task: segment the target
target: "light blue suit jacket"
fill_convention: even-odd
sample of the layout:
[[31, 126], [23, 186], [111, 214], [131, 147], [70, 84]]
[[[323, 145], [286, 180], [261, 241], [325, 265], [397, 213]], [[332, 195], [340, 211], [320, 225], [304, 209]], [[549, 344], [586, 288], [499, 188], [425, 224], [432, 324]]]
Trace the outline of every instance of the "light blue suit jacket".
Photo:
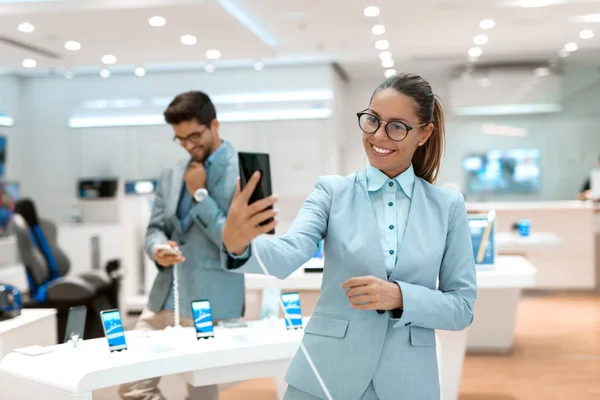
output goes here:
[[[222, 267], [244, 273], [262, 273], [256, 257], [257, 252], [270, 273], [283, 279], [310, 259], [317, 250], [318, 242], [324, 238], [325, 264], [320, 297], [305, 331], [303, 342], [334, 400], [359, 400], [371, 381], [381, 400], [440, 399], [434, 329], [462, 330], [472, 323], [476, 289], [476, 278], [470, 234], [463, 197], [460, 193], [434, 186], [416, 177], [404, 239], [399, 250], [397, 263], [388, 279], [381, 247], [380, 233], [367, 190], [365, 172], [359, 172], [346, 177], [332, 176], [320, 178], [288, 232], [279, 238], [259, 237], [252, 243], [250, 259], [236, 261], [222, 248]], [[403, 315], [396, 320], [390, 314], [352, 309], [341, 285], [346, 279], [369, 275], [397, 282], [402, 290], [404, 305]], [[289, 368], [286, 379], [289, 384], [319, 398], [326, 398], [302, 351], [298, 351]], [[435, 284], [439, 276], [439, 288]]]

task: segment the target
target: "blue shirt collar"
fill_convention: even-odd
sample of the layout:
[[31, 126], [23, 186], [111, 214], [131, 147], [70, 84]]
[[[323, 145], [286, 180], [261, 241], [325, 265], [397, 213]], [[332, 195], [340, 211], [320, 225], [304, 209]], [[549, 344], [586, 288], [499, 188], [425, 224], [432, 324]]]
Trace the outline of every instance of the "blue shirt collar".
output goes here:
[[[383, 172], [367, 163], [366, 170], [367, 189], [371, 192], [378, 191], [389, 179]], [[394, 179], [408, 197], [412, 199], [415, 177], [413, 166], [411, 164], [408, 169], [401, 174], [395, 177]]]
[[205, 167], [208, 168], [216, 161], [225, 156], [226, 154], [225, 148], [230, 145], [225, 141], [223, 139], [222, 143], [216, 151], [214, 152], [206, 159], [205, 163]]

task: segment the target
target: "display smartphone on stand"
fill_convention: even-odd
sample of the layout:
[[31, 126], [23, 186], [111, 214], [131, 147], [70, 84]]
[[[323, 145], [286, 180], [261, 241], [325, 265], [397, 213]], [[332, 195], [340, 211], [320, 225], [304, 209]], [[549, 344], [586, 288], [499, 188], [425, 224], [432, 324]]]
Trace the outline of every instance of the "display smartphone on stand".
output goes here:
[[70, 307], [67, 321], [64, 342], [66, 343], [70, 340], [76, 337], [79, 339], [83, 340], [84, 338], [85, 325], [86, 321], [87, 309], [85, 306], [73, 306], [75, 307]]
[[282, 301], [284, 308], [284, 317], [285, 321], [286, 329], [290, 330], [301, 329], [303, 328], [302, 316], [300, 304], [300, 297], [298, 292], [287, 292], [281, 294]]
[[[240, 173], [241, 190], [245, 187], [255, 171], [259, 171], [261, 174], [260, 180], [255, 190], [250, 198], [249, 203], [250, 204], [272, 195], [271, 171], [269, 154], [265, 153], [259, 153], [239, 152], [238, 157]], [[263, 226], [266, 225], [273, 221], [273, 219], [269, 219], [260, 224]], [[276, 234], [274, 229], [266, 233], [271, 234]], [[273, 208], [271, 205], [269, 208]]]
[[113, 352], [127, 350], [127, 346], [125, 338], [125, 334], [119, 310], [115, 309], [102, 311], [100, 314], [105, 335], [107, 339], [110, 351]]
[[203, 339], [208, 339], [214, 337], [214, 329], [212, 315], [211, 305], [209, 300], [197, 300], [191, 302], [192, 314], [194, 321], [194, 325], [196, 332], [196, 336], [198, 340]]

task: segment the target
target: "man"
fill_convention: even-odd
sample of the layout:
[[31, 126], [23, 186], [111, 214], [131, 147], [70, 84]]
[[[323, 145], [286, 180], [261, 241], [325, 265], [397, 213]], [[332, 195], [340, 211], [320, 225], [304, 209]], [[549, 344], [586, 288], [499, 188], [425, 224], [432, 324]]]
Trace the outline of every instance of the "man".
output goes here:
[[[591, 190], [591, 178], [589, 174], [582, 186], [578, 195], [578, 200], [590, 200], [592, 195]], [[600, 158], [599, 156], [597, 163], [597, 168], [600, 169]]]
[[[194, 326], [190, 304], [192, 300], [205, 299], [210, 300], [215, 321], [239, 318], [243, 315], [245, 289], [243, 276], [223, 271], [220, 267], [220, 248], [222, 241], [222, 230], [235, 189], [238, 172], [237, 153], [230, 144], [219, 137], [219, 124], [214, 106], [208, 96], [201, 92], [188, 92], [179, 95], [173, 100], [164, 113], [166, 122], [172, 126], [175, 134], [174, 141], [186, 149], [191, 157], [164, 172], [159, 181], [150, 221], [146, 235], [146, 251], [155, 261], [159, 271], [152, 288], [147, 306], [143, 311], [135, 326], [136, 330], [161, 330], [174, 324], [173, 266], [178, 263], [179, 307], [182, 326]], [[160, 377], [124, 385], [118, 389], [122, 399], [133, 400], [160, 400], [165, 399], [157, 387]], [[188, 399], [209, 400], [218, 399], [218, 386], [195, 388], [188, 385]], [[166, 244], [181, 253], [173, 256], [157, 246]]]

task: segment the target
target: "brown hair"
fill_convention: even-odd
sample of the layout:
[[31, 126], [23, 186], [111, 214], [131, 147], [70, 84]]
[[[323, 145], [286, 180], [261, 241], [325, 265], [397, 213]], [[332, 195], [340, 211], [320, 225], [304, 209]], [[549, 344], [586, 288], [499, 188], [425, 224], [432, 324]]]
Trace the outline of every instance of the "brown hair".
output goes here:
[[413, 99], [417, 106], [417, 113], [421, 123], [433, 123], [434, 129], [431, 135], [424, 145], [417, 147], [412, 159], [413, 167], [416, 175], [432, 184], [436, 181], [443, 155], [445, 144], [445, 137], [444, 114], [442, 104], [438, 96], [434, 94], [429, 83], [423, 78], [414, 74], [400, 74], [389, 78], [380, 84], [373, 94], [377, 93], [383, 90], [391, 88]]

